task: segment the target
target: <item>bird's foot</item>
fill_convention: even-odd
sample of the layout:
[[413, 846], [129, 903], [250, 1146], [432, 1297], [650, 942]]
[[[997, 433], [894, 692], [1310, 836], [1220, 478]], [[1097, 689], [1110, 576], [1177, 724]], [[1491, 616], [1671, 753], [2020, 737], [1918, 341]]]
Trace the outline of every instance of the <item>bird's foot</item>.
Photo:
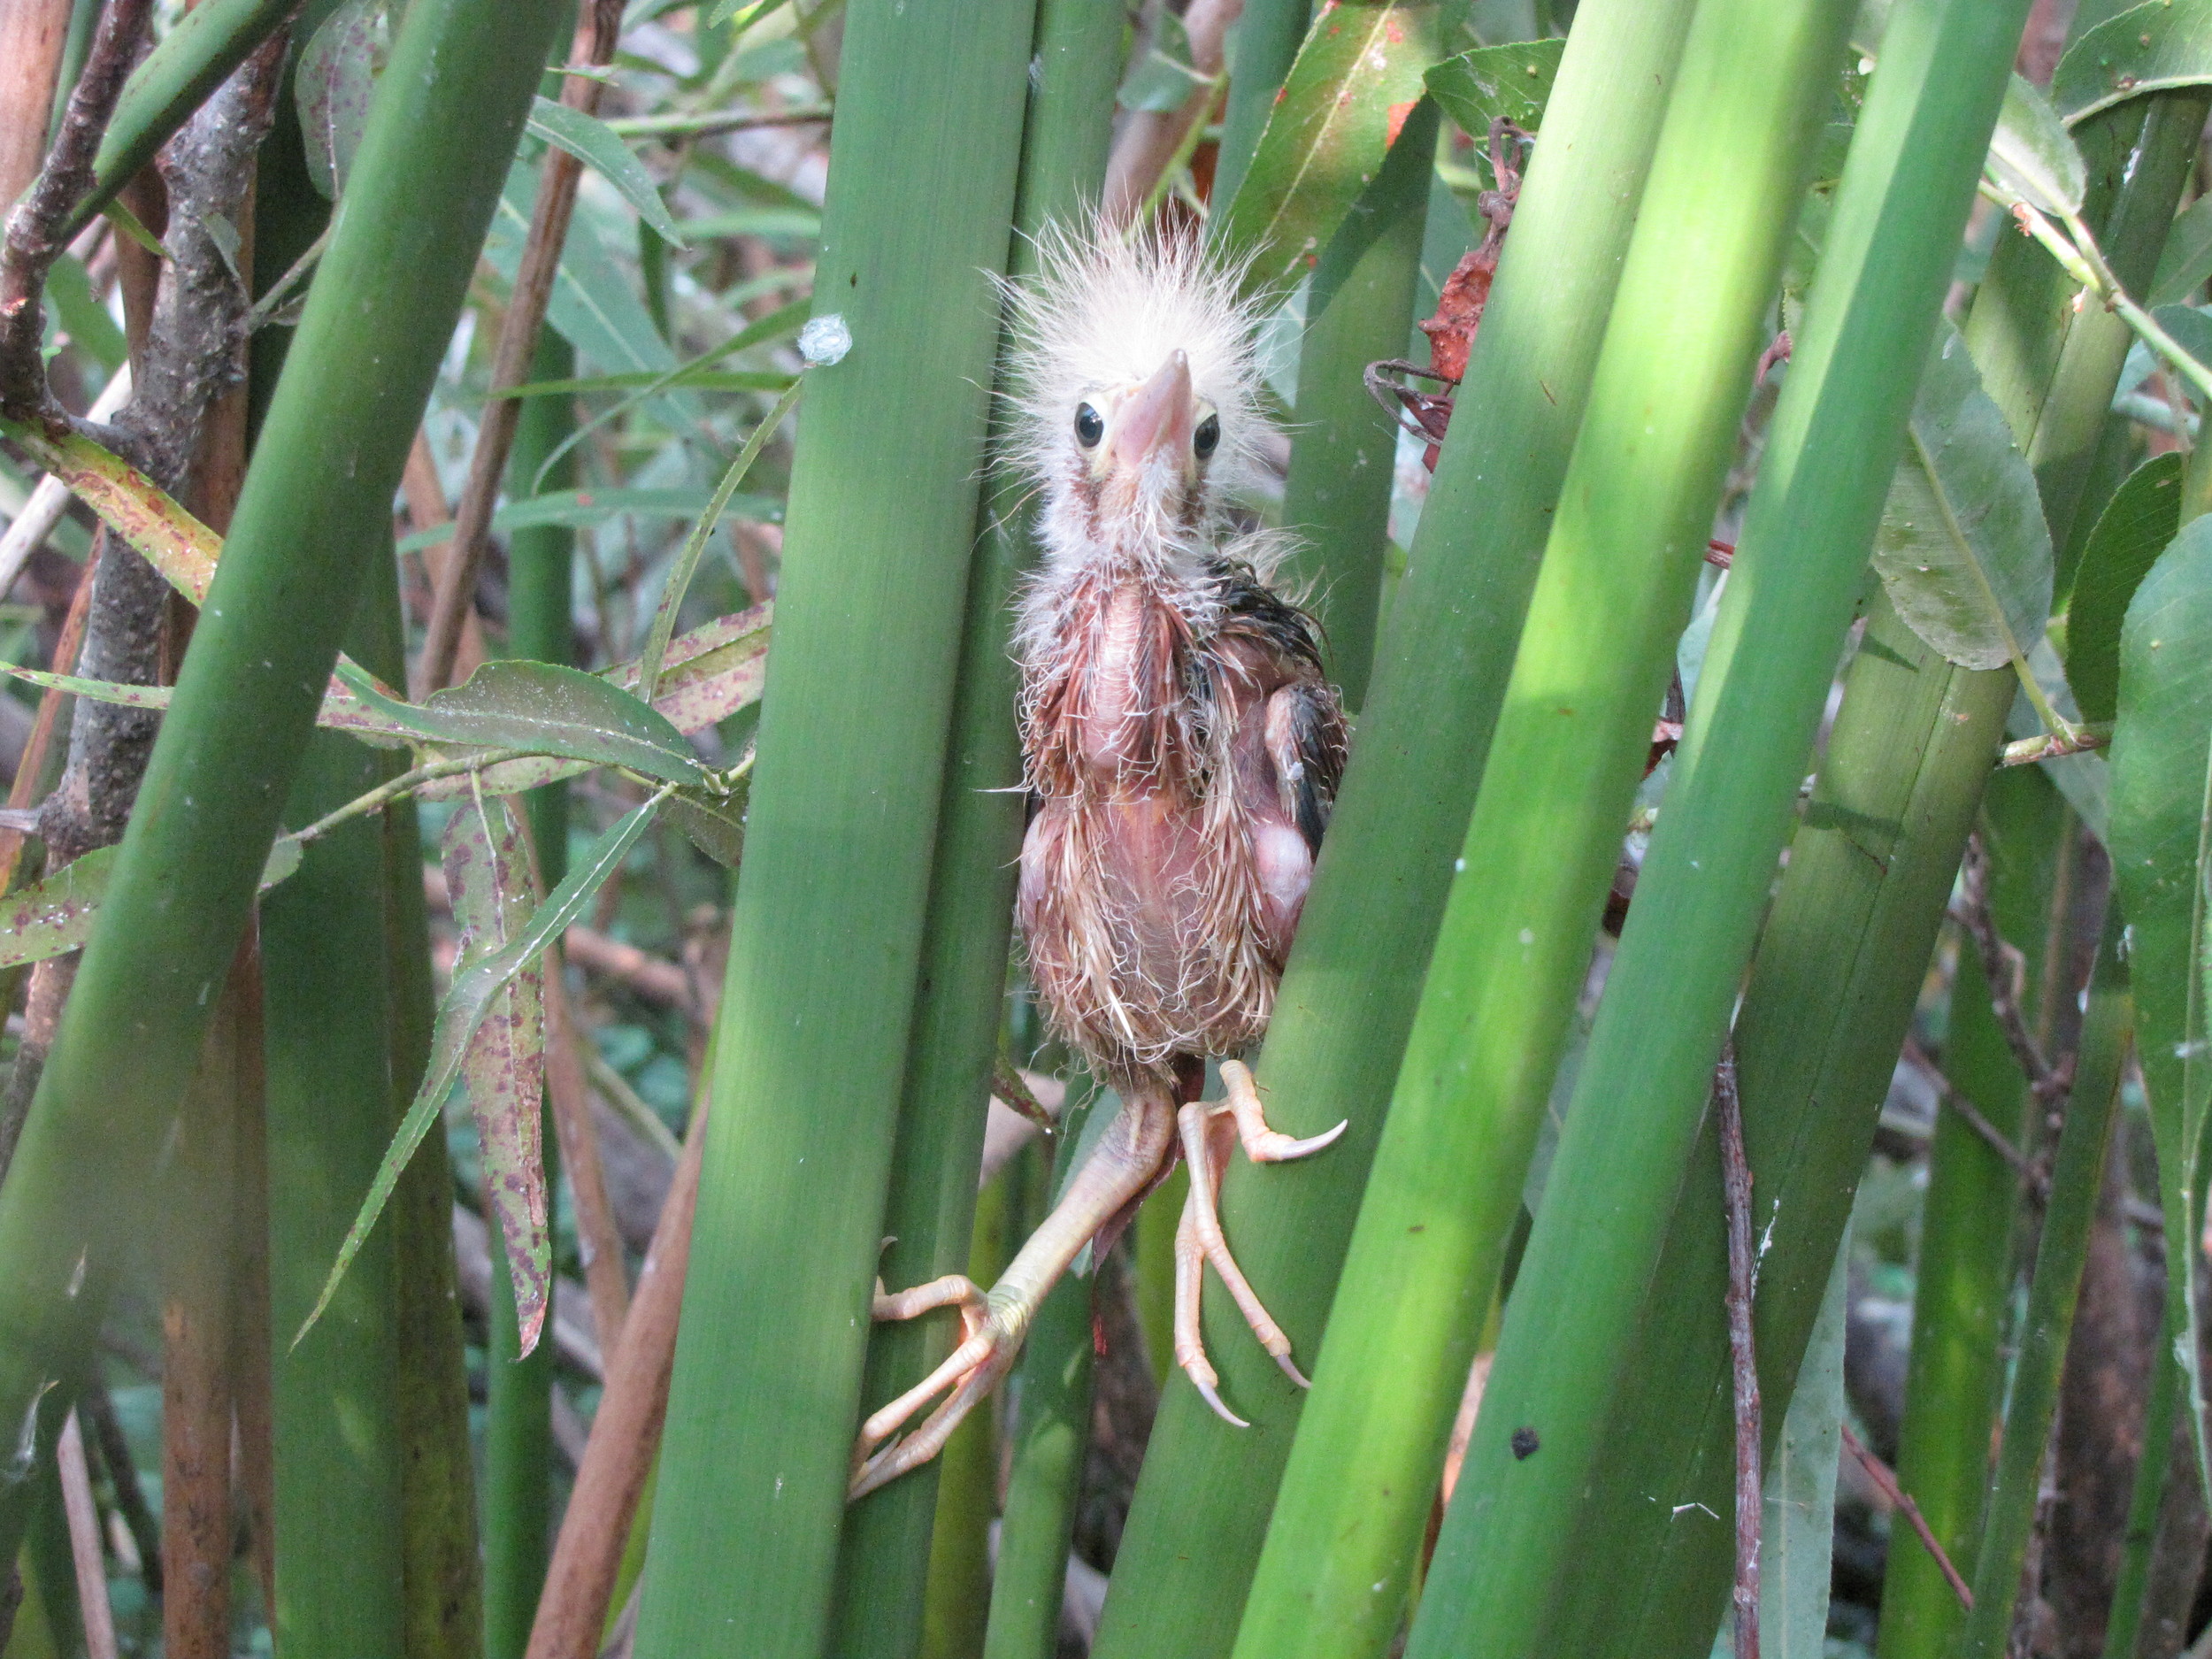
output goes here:
[[[878, 1286], [872, 1310], [878, 1319], [907, 1318], [948, 1305], [960, 1309], [964, 1340], [929, 1377], [866, 1418], [854, 1448], [849, 1500], [864, 1495], [935, 1456], [960, 1423], [1012, 1368], [1036, 1311], [1054, 1284], [1090, 1240], [1149, 1186], [1172, 1155], [1176, 1110], [1164, 1093], [1137, 1093], [1124, 1100], [1118, 1115], [1048, 1215], [987, 1295], [964, 1276], [948, 1276], [894, 1295]], [[900, 1429], [941, 1394], [947, 1396], [912, 1432], [898, 1439]]]
[[1249, 1426], [1225, 1406], [1218, 1394], [1218, 1377], [1204, 1350], [1200, 1322], [1203, 1263], [1211, 1262], [1262, 1346], [1299, 1387], [1311, 1386], [1294, 1362], [1290, 1340], [1262, 1303], [1229, 1250], [1217, 1213], [1217, 1197], [1233, 1138], [1239, 1141], [1255, 1163], [1283, 1162], [1309, 1156], [1335, 1142], [1348, 1125], [1344, 1121], [1322, 1134], [1300, 1140], [1268, 1125], [1251, 1072], [1240, 1062], [1227, 1061], [1221, 1065], [1225, 1099], [1193, 1102], [1179, 1109], [1179, 1124], [1184, 1154], [1191, 1171], [1190, 1190], [1176, 1237], [1173, 1351], [1178, 1363], [1215, 1412], [1234, 1426]]
[[[946, 1305], [960, 1308], [964, 1340], [927, 1379], [866, 1418], [854, 1448], [848, 1498], [854, 1501], [928, 1461], [942, 1449], [959, 1424], [1014, 1365], [1033, 1307], [994, 1308], [984, 1292], [964, 1276], [949, 1276], [895, 1294], [885, 1293], [879, 1280], [872, 1308], [875, 1319], [904, 1319]], [[913, 1433], [900, 1437], [897, 1432], [932, 1399], [949, 1389], [952, 1391]]]

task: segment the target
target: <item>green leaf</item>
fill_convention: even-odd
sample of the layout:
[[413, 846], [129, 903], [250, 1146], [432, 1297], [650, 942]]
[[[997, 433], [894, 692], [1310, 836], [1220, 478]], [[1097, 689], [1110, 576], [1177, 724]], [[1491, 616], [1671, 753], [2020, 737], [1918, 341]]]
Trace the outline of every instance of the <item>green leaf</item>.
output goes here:
[[1502, 119], [1531, 133], [1538, 131], [1565, 42], [1552, 39], [1475, 49], [1440, 62], [1427, 71], [1424, 83], [1448, 117], [1479, 145], [1486, 143], [1493, 119]]
[[1352, 204], [1372, 180], [1385, 154], [1424, 91], [1422, 75], [1437, 57], [1435, 5], [1355, 0], [1324, 8], [1316, 19], [1272, 111], [1245, 178], [1224, 216], [1218, 239], [1233, 257], [1250, 258], [1245, 286], [1255, 291], [1290, 286], [1310, 268]]
[[2152, 0], [2111, 17], [2084, 34], [2062, 58], [2052, 81], [2052, 104], [2070, 127], [2097, 111], [2134, 96], [2166, 89], [2212, 81], [2212, 6], [2202, 0]]
[[531, 134], [564, 150], [600, 173], [663, 240], [673, 247], [684, 247], [685, 242], [652, 177], [619, 137], [594, 117], [541, 96], [535, 98], [527, 126]]
[[45, 293], [60, 325], [73, 342], [109, 373], [119, 368], [127, 357], [127, 346], [122, 330], [92, 291], [88, 274], [75, 256], [65, 252], [48, 271]]
[[318, 191], [334, 202], [342, 190], [365, 126], [375, 82], [390, 55], [391, 32], [388, 0], [345, 0], [312, 34], [301, 51], [295, 71], [295, 88], [310, 173]]
[[341, 664], [338, 676], [370, 710], [422, 741], [441, 744], [475, 745], [618, 766], [674, 784], [703, 784], [705, 773], [684, 737], [665, 718], [632, 695], [595, 676], [558, 664], [503, 659], [486, 663], [461, 687], [438, 692], [421, 705], [402, 702], [385, 694], [369, 676], [349, 664]]
[[1803, 1359], [1776, 1454], [1764, 1485], [1761, 1578], [1761, 1652], [1770, 1659], [1823, 1659], [1832, 1581], [1835, 1492], [1844, 1409], [1844, 1351], [1848, 1300], [1850, 1233], [1847, 1226]]
[[[547, 1311], [551, 1248], [542, 1138], [545, 1041], [541, 962], [530, 961], [493, 995], [478, 1026], [463, 1048], [462, 1080], [481, 1148], [486, 1194], [500, 1227], [513, 1288], [522, 1356], [535, 1348]], [[523, 932], [536, 904], [524, 844], [511, 804], [476, 794], [463, 802], [448, 822], [441, 857], [460, 933], [457, 973], [501, 953]]]
[[749, 790], [743, 788], [722, 797], [703, 790], [684, 790], [671, 797], [665, 809], [671, 818], [703, 853], [724, 866], [734, 871], [741, 860], [744, 842], [746, 806]]
[[1956, 664], [1982, 670], [2023, 660], [2040, 636], [2053, 601], [2053, 549], [2032, 472], [2016, 447], [2002, 413], [1985, 392], [1960, 334], [1947, 325], [1939, 334], [1914, 404], [1905, 453], [1893, 480], [1874, 549], [1874, 563], [1895, 607], [1919, 638]]
[[[2189, 1261], [2202, 1233], [2201, 1167], [2208, 1101], [2212, 1101], [2212, 1052], [2207, 1051], [2205, 881], [2212, 844], [2212, 516], [2185, 526], [2137, 589], [2122, 628], [2117, 714], [2112, 751], [2110, 846], [2124, 917], [2144, 1079], [2155, 1142], [2169, 1260]], [[2187, 1333], [2176, 1345], [2201, 1426], [2204, 1393], [2198, 1356], [2200, 1315], [2194, 1274], [2180, 1274]]]
[[[9, 893], [0, 900], [0, 968], [18, 966], [59, 956], [86, 944], [118, 850], [112, 847], [102, 847], [88, 852], [40, 882]], [[295, 841], [278, 839], [265, 864], [259, 889], [265, 892], [288, 878], [299, 867], [303, 849]]]
[[599, 839], [506, 947], [457, 968], [438, 1011], [424, 1084], [406, 1113], [312, 1310], [292, 1340], [295, 1347], [314, 1326], [376, 1221], [412, 1155], [438, 1117], [444, 1101], [459, 1078], [472, 1040], [499, 994], [515, 977], [540, 961], [544, 952], [583, 911], [672, 793], [670, 784], [634, 810]]
[[1985, 165], [1988, 174], [2008, 201], [2025, 201], [2044, 212], [2068, 215], [2080, 211], [2086, 186], [2086, 168], [2078, 148], [2044, 93], [2016, 73], [2011, 77]]
[[2185, 302], [2212, 276], [2212, 195], [2200, 197], [2176, 218], [2169, 230], [2147, 303], [2154, 307]]
[[1166, 112], [1179, 109], [1195, 91], [1211, 81], [1194, 66], [1187, 30], [1180, 18], [1163, 8], [1156, 15], [1156, 25], [1145, 52], [1130, 64], [1115, 99], [1120, 109], [1132, 111]]
[[2131, 472], [2101, 515], [2084, 549], [2069, 609], [2066, 631], [2066, 674], [2085, 720], [2111, 721], [2116, 714], [2122, 626], [2137, 588], [2178, 530], [2184, 457], [2176, 453], [2154, 457]]

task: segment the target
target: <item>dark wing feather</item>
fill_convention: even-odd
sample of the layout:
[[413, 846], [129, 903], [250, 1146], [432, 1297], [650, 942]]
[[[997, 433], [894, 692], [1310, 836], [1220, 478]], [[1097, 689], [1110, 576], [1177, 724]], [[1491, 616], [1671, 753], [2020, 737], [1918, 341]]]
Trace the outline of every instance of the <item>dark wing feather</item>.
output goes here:
[[1269, 718], [1269, 749], [1286, 794], [1284, 803], [1311, 850], [1317, 852], [1348, 754], [1348, 733], [1336, 691], [1325, 680], [1320, 626], [1310, 615], [1264, 586], [1247, 566], [1225, 561], [1218, 567], [1225, 614], [1222, 631], [1259, 642], [1278, 664], [1286, 683], [1270, 702], [1286, 717]]

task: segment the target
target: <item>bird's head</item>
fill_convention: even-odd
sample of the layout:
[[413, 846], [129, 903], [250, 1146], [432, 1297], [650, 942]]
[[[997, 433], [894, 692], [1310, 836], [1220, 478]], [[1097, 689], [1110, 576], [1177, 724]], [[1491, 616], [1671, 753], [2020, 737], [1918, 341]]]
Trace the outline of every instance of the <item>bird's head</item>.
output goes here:
[[1244, 483], [1263, 432], [1250, 311], [1238, 297], [1236, 277], [1189, 239], [1144, 234], [1129, 241], [1094, 230], [1081, 237], [1055, 234], [1040, 240], [1041, 278], [1015, 292], [1020, 355], [1017, 414], [1021, 449], [1041, 488], [1041, 535], [1052, 560], [1132, 559], [1171, 566], [1217, 540], [1227, 508]]

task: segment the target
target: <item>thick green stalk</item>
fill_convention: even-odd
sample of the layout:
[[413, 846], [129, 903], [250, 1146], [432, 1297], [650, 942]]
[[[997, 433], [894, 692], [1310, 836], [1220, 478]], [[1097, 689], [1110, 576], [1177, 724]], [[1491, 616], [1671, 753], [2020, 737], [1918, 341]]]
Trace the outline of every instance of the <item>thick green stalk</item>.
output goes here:
[[[144, 1208], [157, 1154], [255, 893], [261, 866], [367, 561], [382, 545], [403, 460], [517, 136], [548, 38], [549, 7], [533, 4], [488, 9], [459, 0], [423, 0], [411, 8], [376, 95], [349, 189], [348, 210], [314, 285], [200, 620], [0, 1207], [0, 1416], [16, 1421], [49, 1378], [69, 1370], [88, 1348], [104, 1297], [111, 1251]], [[0, 1557], [15, 1540], [20, 1504], [0, 1500]]]
[[[452, 1234], [453, 1175], [444, 1136], [432, 1133], [419, 1149], [391, 1198], [398, 1309], [396, 1380], [404, 1461], [402, 1471], [406, 1659], [476, 1659], [482, 1651], [484, 1619], [466, 1362]], [[383, 813], [393, 1089], [396, 1101], [412, 1099], [429, 1060], [434, 998], [421, 873], [422, 841], [412, 801], [396, 803]], [[389, 683], [400, 684], [404, 671], [396, 580], [381, 614], [388, 617], [389, 649], [363, 660]]]
[[[1757, 1340], [1770, 1448], [1814, 1320], [1882, 1101], [2016, 683], [2008, 669], [1983, 674], [1951, 667], [1918, 642], [1878, 594], [1822, 768], [1747, 985], [1735, 1033], [1750, 1156], [1770, 1225], [1763, 1231]], [[1555, 1650], [1592, 1655], [1703, 1653], [1722, 1606], [1732, 1554], [1727, 1512], [1733, 1429], [1723, 1302], [1726, 1275], [1715, 1141], [1706, 1133], [1676, 1212], [1630, 1371], [1643, 1382], [1623, 1394], [1602, 1462], [1616, 1473], [1608, 1491], [1653, 1494], [1652, 1503], [1592, 1502], [1576, 1526], [1577, 1548], [1639, 1593], [1563, 1606], [1548, 1640]], [[2169, 216], [2176, 179], [2161, 154], [2121, 156], [2124, 195], [2164, 188]], [[2001, 400], [2019, 432], [2032, 434], [2044, 403], [2041, 380], [2017, 375]], [[2009, 315], [2002, 270], [1985, 288], [1969, 331], [1973, 337], [1986, 305]], [[2163, 240], [2165, 216], [2136, 214]], [[2101, 407], [2112, 388], [2076, 388]]]
[[[999, 1463], [995, 1409], [974, 1411], [956, 1430], [937, 1463], [941, 1463], [930, 1533], [918, 1654], [921, 1659], [972, 1659], [980, 1650], [986, 1632], [990, 1595], [989, 1530], [995, 1510]], [[1021, 1221], [1016, 1189], [1023, 1169], [1018, 1158], [992, 1180], [976, 1199], [967, 1272], [977, 1284], [994, 1284], [1011, 1257]]]
[[2055, 1154], [1997, 1466], [1990, 1485], [1974, 1587], [1976, 1601], [1957, 1650], [1963, 1659], [1993, 1659], [2004, 1653], [2011, 1631], [2027, 1546], [2034, 1525], [2050, 1432], [2092, 1227], [2097, 1210], [2131, 1017], [2125, 966], [2118, 953], [2120, 926], [2116, 905], [2105, 925], [2084, 1025], [2076, 1078]]
[[[1547, 110], [1548, 141], [1535, 157], [1386, 636], [1355, 749], [1282, 986], [1259, 1076], [1273, 1121], [1303, 1133], [1350, 1117], [1347, 1136], [1322, 1157], [1258, 1171], [1233, 1160], [1222, 1193], [1225, 1230], [1247, 1273], [1302, 1356], [1311, 1353], [1323, 1325], [1473, 797], [1578, 426], [1691, 8], [1686, 0], [1586, 0]], [[1170, 1379], [1119, 1554], [1097, 1649], [1102, 1659], [1157, 1652], [1217, 1655], [1229, 1652], [1301, 1400], [1223, 1297], [1210, 1297], [1208, 1346], [1248, 1432], [1221, 1424], [1184, 1380]]]
[[[272, 1358], [277, 1579], [272, 1631], [281, 1652], [307, 1655], [403, 1652], [406, 1624], [395, 1228], [382, 1227], [367, 1240], [314, 1332], [293, 1345], [400, 1118], [390, 1079], [390, 981], [385, 910], [387, 854], [382, 824], [362, 818], [316, 841], [297, 874], [263, 900]], [[311, 821], [400, 770], [401, 758], [336, 733], [317, 733], [302, 763], [284, 817], [292, 827]], [[396, 603], [389, 579], [366, 585], [361, 603]], [[346, 643], [359, 649], [364, 630], [357, 622]]]
[[1364, 365], [1403, 351], [1418, 281], [1439, 117], [1433, 101], [1425, 100], [1412, 111], [1373, 182], [1354, 204], [1316, 268], [1309, 294], [1283, 521], [1299, 538], [1288, 572], [1293, 588], [1308, 592], [1327, 637], [1331, 672], [1348, 706], [1357, 709], [1364, 699], [1375, 650], [1398, 430], [1395, 421], [1366, 390]]
[[[1016, 871], [1025, 815], [1010, 628], [1014, 588], [1035, 555], [1025, 480], [1000, 476], [984, 502], [967, 597], [918, 995], [883, 1234], [892, 1240], [879, 1266], [887, 1285], [905, 1286], [961, 1270], [969, 1251], [988, 1080], [999, 1042]], [[1049, 224], [1072, 224], [1097, 195], [1105, 169], [1120, 27], [1118, 15], [1080, 0], [1043, 0], [1037, 9], [1033, 62], [1008, 270], [1018, 278], [1034, 271], [1034, 236]], [[872, 1495], [848, 1517], [841, 1542], [834, 1653], [869, 1659], [911, 1652], [919, 1635], [940, 1474], [931, 1464]], [[872, 1333], [863, 1398], [871, 1404], [895, 1397], [922, 1379], [949, 1352], [956, 1323], [941, 1317], [885, 1325]]]
[[[2010, 1317], [2020, 1189], [2016, 1167], [1955, 1114], [1941, 1115], [1932, 1147], [1916, 1271], [1913, 1334], [1897, 1471], [1938, 1540], [1957, 1564], [1977, 1558], [1993, 1432], [2000, 1417], [2008, 1364], [2002, 1338]], [[2050, 964], [2042, 949], [2063, 839], [2072, 833], [2071, 816], [2048, 780], [2023, 770], [1992, 780], [1985, 810], [1990, 909], [2001, 931], [2027, 954], [2033, 999]], [[2009, 1139], [2035, 1143], [2027, 1087], [1991, 1006], [1989, 988], [1970, 944], [1962, 944], [1952, 995], [1943, 1062], [1949, 1084]], [[1886, 1572], [1879, 1653], [1885, 1659], [1946, 1655], [1964, 1625], [1964, 1613], [1932, 1555], [1916, 1539], [1893, 1547]]]
[[[1704, 1114], [1711, 1072], [1762, 917], [1870, 542], [2008, 70], [2021, 11], [1961, 4], [1899, 8], [1839, 193], [1820, 280], [1779, 407], [1685, 743], [1575, 1090], [1575, 1102], [1517, 1282], [1464, 1478], [1489, 1500], [1453, 1562], [1481, 1562], [1472, 1577], [1440, 1561], [1425, 1596], [1472, 1629], [1498, 1625], [1498, 1653], [1531, 1635], [1571, 1578], [1567, 1517], [1582, 1502], [1681, 1176]], [[1241, 1642], [1248, 1653], [1288, 1651], [1294, 1617], [1310, 1631], [1364, 1628], [1360, 1644], [1309, 1636], [1306, 1652], [1372, 1651], [1389, 1635], [1367, 1583], [1407, 1572], [1503, 1240], [1549, 1065], [1490, 1105], [1470, 1139], [1398, 1139], [1452, 1106], [1462, 1031], [1497, 1047], [1514, 1026], [1443, 975], [1455, 964], [1479, 986], [1510, 972], [1510, 950], [1451, 956], [1454, 920], [1527, 879], [1494, 858], [1517, 823], [1566, 821], [1513, 802], [1478, 856], [1490, 802], [1486, 789], [1400, 1087], [1296, 1449], [1271, 1548]], [[1486, 1210], [1455, 1194], [1463, 1163], [1498, 1160]], [[1547, 995], [1571, 998], [1587, 936], [1577, 932], [1555, 962]], [[1430, 1002], [1467, 1023], [1425, 1048]], [[1559, 931], [1556, 913], [1516, 917], [1521, 941]], [[1318, 1471], [1332, 1462], [1363, 1471], [1356, 1500]], [[1594, 879], [1609, 874], [1614, 839], [1593, 830]], [[1516, 1455], [1515, 1430], [1540, 1430], [1542, 1458]], [[1551, 572], [1548, 562], [1522, 654], [1527, 664]], [[1372, 1520], [1348, 1549], [1355, 1501]], [[1670, 127], [1650, 188], [1665, 182]], [[1392, 1387], [1372, 1386], [1386, 1353]], [[1619, 648], [1586, 640], [1599, 658]]]
[[1308, 30], [1311, 9], [1310, 0], [1249, 0], [1233, 27], [1229, 52], [1232, 73], [1210, 199], [1224, 206], [1232, 200], [1250, 164], [1273, 105]]
[[1074, 1519], [1089, 1438], [1092, 1405], [1094, 1275], [1065, 1275], [1047, 1296], [1027, 1340], [1014, 1389], [1013, 1462], [1002, 1519], [982, 1659], [1055, 1659]]
[[[550, 1554], [553, 1348], [544, 1341], [527, 1357], [518, 1356], [518, 1328], [504, 1246], [495, 1249], [491, 1308], [483, 1509], [485, 1641], [488, 1659], [518, 1659], [526, 1648]], [[510, 541], [510, 650], [513, 656], [565, 664], [574, 656], [570, 588], [575, 532], [563, 526], [515, 531]], [[507, 474], [511, 493], [573, 488], [577, 472], [572, 450], [540, 484], [538, 471], [574, 430], [573, 401], [562, 395], [527, 399], [520, 413]], [[526, 808], [547, 890], [566, 872], [567, 787], [557, 782], [530, 792]], [[549, 327], [541, 334], [531, 371], [533, 380], [562, 380], [574, 373], [574, 349]], [[543, 1134], [546, 1180], [557, 1186], [557, 1142], [549, 1115]]]
[[849, 357], [813, 369], [791, 486], [774, 673], [764, 705], [743, 870], [738, 882], [710, 1130], [672, 1386], [638, 1651], [651, 1659], [716, 1651], [741, 1632], [748, 1655], [813, 1657], [828, 1639], [840, 1529], [881, 1243], [896, 1114], [908, 1067], [977, 509], [998, 311], [984, 274], [1007, 260], [1034, 12], [1028, 0], [962, 0], [949, 7], [865, 0], [847, 9], [817, 309], [841, 313], [854, 342]]

